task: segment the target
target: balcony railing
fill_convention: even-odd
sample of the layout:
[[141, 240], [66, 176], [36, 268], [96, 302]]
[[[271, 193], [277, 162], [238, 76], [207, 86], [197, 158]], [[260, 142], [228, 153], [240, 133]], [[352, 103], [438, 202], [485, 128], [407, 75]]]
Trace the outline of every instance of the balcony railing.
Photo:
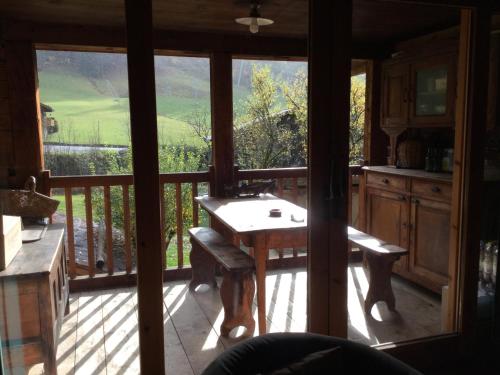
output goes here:
[[[135, 268], [133, 179], [133, 175], [116, 175], [94, 176], [56, 176], [47, 178], [52, 193], [64, 194], [65, 209], [63, 213], [67, 229], [68, 272], [71, 279], [70, 286], [74, 290], [114, 287], [132, 285], [136, 282]], [[160, 187], [161, 197], [160, 210], [162, 221], [162, 237], [161, 241], [165, 256], [163, 264], [165, 280], [190, 278], [190, 268], [187, 257], [189, 246], [186, 235], [190, 226], [208, 225], [208, 218], [204, 212], [200, 212], [193, 198], [201, 194], [208, 193], [212, 173], [205, 172], [168, 173], [160, 175]], [[276, 180], [276, 195], [302, 206], [306, 207], [307, 187], [307, 168], [282, 168], [258, 170], [235, 170], [236, 180], [249, 182], [272, 179]], [[270, 268], [305, 265], [305, 251], [301, 255], [296, 248], [285, 253], [282, 248], [277, 250], [275, 259], [270, 259]], [[118, 254], [114, 248], [114, 235], [116, 231], [120, 232], [122, 240]], [[351, 175], [350, 187], [353, 185], [352, 176], [359, 175], [362, 170], [358, 167], [350, 167]], [[85, 235], [75, 236], [75, 224], [77, 220], [79, 232], [85, 231]], [[76, 248], [87, 250], [77, 254]], [[79, 212], [80, 218], [75, 217], [75, 210]], [[80, 207], [74, 206], [76, 198]], [[349, 200], [353, 197], [350, 190]]]

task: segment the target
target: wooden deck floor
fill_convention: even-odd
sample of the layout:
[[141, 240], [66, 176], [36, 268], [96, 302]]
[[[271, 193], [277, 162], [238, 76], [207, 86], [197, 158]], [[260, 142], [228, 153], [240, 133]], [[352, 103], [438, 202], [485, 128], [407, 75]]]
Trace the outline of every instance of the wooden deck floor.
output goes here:
[[[137, 295], [134, 288], [72, 294], [70, 300], [71, 310], [62, 328], [58, 350], [58, 362], [59, 374], [138, 374], [139, 369], [137, 322]], [[217, 291], [211, 290], [199, 291], [195, 294], [189, 293], [186, 282], [170, 282], [164, 284], [164, 330], [166, 337], [166, 358], [167, 374], [186, 375], [199, 374], [214, 357], [239, 340], [235, 338], [225, 339], [219, 336], [219, 327], [223, 317], [221, 302]], [[373, 307], [372, 317], [367, 318], [362, 310], [363, 302], [368, 287], [367, 272], [358, 264], [349, 268], [349, 339], [374, 344], [436, 334], [440, 332], [440, 302], [438, 298], [411, 287], [394, 278], [393, 283], [396, 296], [398, 314], [390, 313], [382, 302]], [[266, 277], [268, 328], [269, 332], [290, 331], [304, 331], [306, 318], [306, 273], [304, 269], [274, 271]], [[30, 374], [43, 374], [42, 365], [31, 368]]]

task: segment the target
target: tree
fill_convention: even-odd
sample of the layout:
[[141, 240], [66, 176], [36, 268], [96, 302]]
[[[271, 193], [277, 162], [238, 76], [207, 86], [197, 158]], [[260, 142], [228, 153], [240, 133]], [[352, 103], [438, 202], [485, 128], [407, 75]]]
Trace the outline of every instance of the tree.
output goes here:
[[307, 111], [308, 107], [307, 84], [307, 72], [304, 70], [298, 70], [295, 76], [290, 83], [284, 82], [282, 84], [282, 90], [286, 101], [287, 107], [295, 116], [298, 126], [298, 139], [301, 143], [298, 144], [300, 155], [304, 160], [307, 160], [307, 119], [308, 113]]
[[[251, 79], [252, 91], [244, 104], [242, 113], [235, 113], [234, 130], [234, 138], [236, 159], [241, 168], [253, 169], [298, 166], [305, 166], [307, 158], [307, 73], [305, 69], [298, 70], [290, 81], [278, 82], [273, 76], [269, 65], [263, 66], [253, 65]], [[349, 141], [350, 151], [349, 160], [351, 164], [360, 164], [363, 159], [364, 120], [365, 110], [365, 75], [351, 78], [350, 111], [350, 137]], [[211, 144], [210, 137], [211, 132], [208, 112], [195, 111], [186, 119], [196, 135], [205, 143], [209, 156]]]
[[[165, 145], [158, 150], [160, 173], [170, 173], [192, 171], [198, 171], [203, 152], [201, 148], [183, 146]], [[176, 184], [169, 183], [164, 185], [163, 199], [165, 203], [164, 208], [164, 234], [167, 246], [164, 251], [168, 250], [171, 238], [181, 229], [177, 228], [176, 211]], [[115, 228], [123, 229], [123, 210], [122, 189], [118, 186], [112, 186], [110, 190], [110, 196], [112, 211], [112, 221]], [[192, 209], [193, 201], [191, 195], [191, 184], [181, 184], [180, 192], [182, 204], [182, 215], [184, 226], [184, 232], [193, 225]], [[109, 162], [109, 174], [132, 174], [132, 156], [130, 148], [119, 157], [110, 158]], [[97, 222], [104, 218], [104, 201], [102, 188], [94, 188], [92, 194], [92, 204], [94, 208], [94, 218]], [[129, 189], [130, 197], [130, 211], [132, 244], [135, 245], [135, 207], [133, 185]], [[168, 259], [171, 264], [177, 264], [177, 253], [169, 252]]]
[[[352, 77], [351, 81], [350, 102], [350, 132], [349, 143], [350, 149], [349, 160], [350, 164], [362, 164], [363, 156], [364, 125], [365, 109], [365, 75]], [[283, 84], [283, 91], [288, 107], [295, 115], [300, 124], [299, 131], [301, 132], [302, 148], [304, 159], [307, 153], [307, 73], [303, 70], [298, 72], [292, 82]]]
[[269, 168], [281, 166], [287, 166], [291, 150], [290, 146], [293, 138], [291, 127], [280, 122], [278, 95], [279, 85], [271, 75], [269, 66], [260, 67], [252, 66], [252, 92], [246, 102], [245, 115], [235, 120], [234, 138], [237, 161], [243, 168]]
[[365, 75], [353, 77], [351, 80], [350, 107], [350, 149], [349, 160], [350, 164], [361, 164], [363, 160], [364, 121], [365, 117]]
[[204, 156], [202, 162], [202, 167], [208, 168], [211, 161], [212, 140], [211, 133], [211, 126], [210, 117], [208, 111], [198, 108], [197, 108], [187, 116], [186, 121], [191, 128], [193, 130], [197, 137], [201, 139], [204, 145]]

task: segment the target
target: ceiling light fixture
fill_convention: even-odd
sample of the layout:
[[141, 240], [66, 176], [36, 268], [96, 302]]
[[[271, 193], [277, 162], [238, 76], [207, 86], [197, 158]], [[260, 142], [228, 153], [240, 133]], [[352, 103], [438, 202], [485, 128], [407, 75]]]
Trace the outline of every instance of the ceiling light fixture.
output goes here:
[[259, 11], [260, 5], [259, 1], [252, 1], [250, 7], [250, 12], [249, 17], [237, 18], [234, 21], [238, 23], [244, 25], [249, 26], [249, 31], [253, 34], [258, 32], [260, 26], [265, 26], [270, 25], [274, 23], [274, 21], [270, 19], [262, 18]]

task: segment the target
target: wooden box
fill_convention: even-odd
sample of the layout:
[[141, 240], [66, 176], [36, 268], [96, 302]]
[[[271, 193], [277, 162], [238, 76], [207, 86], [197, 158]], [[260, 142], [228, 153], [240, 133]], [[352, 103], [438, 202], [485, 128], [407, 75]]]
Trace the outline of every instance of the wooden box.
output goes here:
[[17, 216], [12, 216], [2, 215], [0, 222], [0, 270], [4, 270], [16, 255], [22, 246], [22, 237], [21, 218]]

